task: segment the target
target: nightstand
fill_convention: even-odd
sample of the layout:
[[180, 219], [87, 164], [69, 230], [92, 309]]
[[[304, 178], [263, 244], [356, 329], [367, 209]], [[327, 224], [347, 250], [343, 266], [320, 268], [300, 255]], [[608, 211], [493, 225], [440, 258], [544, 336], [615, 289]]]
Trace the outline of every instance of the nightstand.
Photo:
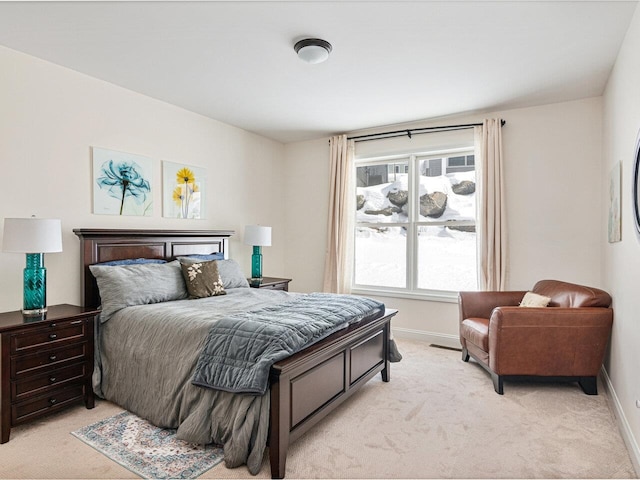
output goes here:
[[66, 304], [49, 306], [45, 315], [34, 317], [23, 316], [21, 311], [0, 313], [0, 444], [9, 441], [11, 427], [24, 423], [82, 401], [88, 409], [93, 408], [95, 404], [92, 382], [94, 346], [94, 322], [99, 310]]
[[248, 279], [249, 283], [252, 288], [258, 288], [267, 289], [288, 291], [288, 285], [291, 279], [280, 278], [270, 277], [263, 277], [260, 284], [254, 284], [250, 278]]

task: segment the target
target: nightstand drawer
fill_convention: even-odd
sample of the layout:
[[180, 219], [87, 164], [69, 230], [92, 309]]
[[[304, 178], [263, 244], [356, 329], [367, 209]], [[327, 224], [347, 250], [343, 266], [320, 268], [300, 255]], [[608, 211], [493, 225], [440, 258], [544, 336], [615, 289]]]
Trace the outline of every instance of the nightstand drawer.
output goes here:
[[81, 344], [50, 350], [44, 352], [12, 358], [11, 361], [11, 378], [16, 379], [25, 375], [35, 375], [53, 370], [59, 368], [76, 361], [86, 359], [87, 355], [87, 342]]
[[49, 327], [13, 334], [12, 333], [10, 342], [11, 354], [27, 353], [31, 351], [38, 350], [45, 348], [50, 348], [80, 340], [81, 341], [85, 335], [86, 325], [84, 320], [76, 320], [71, 322], [67, 322], [60, 324], [52, 323]]
[[87, 364], [85, 362], [59, 369], [56, 369], [46, 373], [34, 376], [29, 376], [18, 381], [12, 382], [12, 398], [18, 402], [30, 396], [38, 395], [82, 379], [85, 377]]
[[14, 404], [11, 410], [12, 419], [12, 424], [16, 424], [28, 420], [33, 416], [40, 415], [46, 412], [62, 408], [68, 404], [83, 400], [84, 396], [84, 384], [80, 383], [79, 384], [54, 390], [45, 395]]

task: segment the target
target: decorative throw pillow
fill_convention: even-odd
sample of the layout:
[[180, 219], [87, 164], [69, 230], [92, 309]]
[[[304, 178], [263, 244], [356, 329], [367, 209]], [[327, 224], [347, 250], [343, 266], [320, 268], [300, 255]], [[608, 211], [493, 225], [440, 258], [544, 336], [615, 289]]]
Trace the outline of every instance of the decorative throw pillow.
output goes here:
[[[223, 286], [225, 289], [236, 288], [249, 288], [249, 284], [239, 265], [235, 260], [229, 259], [216, 259], [218, 270], [223, 282]], [[187, 264], [201, 261], [202, 259], [197, 259], [192, 256], [179, 256], [178, 259], [182, 264]]]
[[548, 297], [531, 292], [526, 292], [520, 304], [521, 307], [546, 307], [549, 303], [551, 299]]
[[224, 295], [226, 294], [216, 261], [205, 261], [201, 262], [185, 262], [181, 264], [183, 276], [191, 299], [202, 298], [213, 296]]

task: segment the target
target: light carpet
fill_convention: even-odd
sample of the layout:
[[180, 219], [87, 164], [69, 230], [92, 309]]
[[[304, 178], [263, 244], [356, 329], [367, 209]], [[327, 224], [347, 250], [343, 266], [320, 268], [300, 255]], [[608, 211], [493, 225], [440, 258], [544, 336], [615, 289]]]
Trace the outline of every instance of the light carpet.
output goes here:
[[[530, 383], [505, 382], [505, 395], [497, 395], [488, 374], [478, 364], [461, 362], [460, 352], [432, 347], [425, 343], [396, 338], [403, 360], [391, 365], [391, 382], [385, 383], [377, 377], [314, 428], [289, 447], [286, 478], [637, 478], [602, 386], [598, 396], [586, 396], [576, 384]], [[0, 478], [137, 478], [134, 474], [73, 437], [69, 432], [120, 412], [119, 407], [100, 400], [92, 411], [79, 406], [13, 429], [10, 442], [0, 445]], [[246, 468], [227, 469], [223, 461], [198, 478], [252, 478]], [[257, 478], [271, 478], [266, 456]]]
[[164, 429], [156, 427], [145, 420], [125, 411], [75, 431], [72, 434], [122, 466], [146, 479], [191, 479], [196, 478], [223, 460], [223, 448], [213, 445], [198, 445], [178, 440], [175, 435], [175, 429]]

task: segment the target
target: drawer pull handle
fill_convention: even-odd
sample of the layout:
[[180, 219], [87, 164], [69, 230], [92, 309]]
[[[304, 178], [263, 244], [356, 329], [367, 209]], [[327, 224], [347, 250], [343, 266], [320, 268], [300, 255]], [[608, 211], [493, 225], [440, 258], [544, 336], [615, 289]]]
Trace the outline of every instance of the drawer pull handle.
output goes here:
[[50, 324], [51, 329], [52, 328], [54, 328], [58, 325], [55, 323], [54, 323]]
[[57, 380], [56, 377], [50, 377], [49, 379], [51, 383], [53, 383]]
[[49, 334], [49, 338], [53, 340], [57, 338], [57, 334], [53, 333], [50, 333], [52, 334]]
[[57, 355], [50, 355], [49, 358], [49, 360], [54, 361], [57, 359]]
[[53, 405], [58, 401], [54, 398], [50, 398], [52, 399], [49, 399], [49, 403], [52, 405]]

